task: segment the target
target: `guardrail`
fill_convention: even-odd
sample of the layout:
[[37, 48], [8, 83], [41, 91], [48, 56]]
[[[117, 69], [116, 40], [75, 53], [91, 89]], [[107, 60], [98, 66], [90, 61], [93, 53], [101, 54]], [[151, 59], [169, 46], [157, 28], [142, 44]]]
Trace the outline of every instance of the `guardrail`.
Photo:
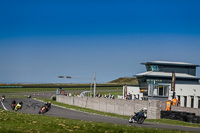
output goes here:
[[23, 86], [0, 86], [0, 88], [23, 88]]

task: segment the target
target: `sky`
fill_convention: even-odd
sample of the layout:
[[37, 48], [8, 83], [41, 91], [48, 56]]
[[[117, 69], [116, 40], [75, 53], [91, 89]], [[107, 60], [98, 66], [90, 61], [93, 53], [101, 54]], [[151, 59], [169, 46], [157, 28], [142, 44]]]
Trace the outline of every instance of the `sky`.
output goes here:
[[[87, 0], [81, 1], [75, 0], [71, 1], [67, 0], [31, 0], [27, 1], [23, 0], [17, 1], [12, 0], [8, 1], [0, 1], [0, 83], [81, 83], [92, 82], [85, 78], [87, 77], [93, 78], [95, 71], [97, 83], [105, 83], [121, 77], [128, 77], [146, 71], [145, 66], [139, 63], [150, 61], [170, 61], [191, 63], [200, 65], [200, 7], [199, 9], [200, 1], [196, 0], [150, 0], [125, 0], [121, 1], [117, 0], [105, 0], [97, 1]], [[60, 75], [67, 76], [72, 76], [72, 79], [61, 79], [56, 77]], [[197, 68], [197, 76], [200, 76], [200, 68]]]

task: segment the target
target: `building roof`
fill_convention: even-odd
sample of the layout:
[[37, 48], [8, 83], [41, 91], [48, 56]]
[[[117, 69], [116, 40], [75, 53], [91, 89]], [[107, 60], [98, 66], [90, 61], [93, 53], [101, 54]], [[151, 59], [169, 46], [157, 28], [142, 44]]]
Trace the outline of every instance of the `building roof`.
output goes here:
[[146, 65], [147, 64], [151, 64], [164, 65], [169, 65], [178, 66], [176, 65], [181, 66], [192, 66], [199, 67], [200, 65], [193, 64], [189, 63], [181, 62], [176, 62], [162, 61], [152, 61], [148, 62], [145, 62], [140, 64]]
[[[141, 73], [134, 75], [137, 77], [144, 77], [142, 76], [149, 77], [167, 77], [171, 78], [172, 77], [172, 73], [164, 72], [157, 72], [149, 71], [147, 72]], [[183, 73], [175, 73], [177, 79], [178, 78], [185, 78], [196, 79], [200, 79], [199, 77], [187, 74]]]

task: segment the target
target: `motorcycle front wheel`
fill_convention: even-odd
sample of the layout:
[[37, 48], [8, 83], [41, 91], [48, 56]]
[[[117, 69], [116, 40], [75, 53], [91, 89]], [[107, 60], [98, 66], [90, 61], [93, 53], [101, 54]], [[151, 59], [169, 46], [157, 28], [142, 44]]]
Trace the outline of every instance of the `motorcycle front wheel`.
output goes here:
[[140, 117], [137, 122], [138, 124], [142, 124], [144, 121], [144, 117]]

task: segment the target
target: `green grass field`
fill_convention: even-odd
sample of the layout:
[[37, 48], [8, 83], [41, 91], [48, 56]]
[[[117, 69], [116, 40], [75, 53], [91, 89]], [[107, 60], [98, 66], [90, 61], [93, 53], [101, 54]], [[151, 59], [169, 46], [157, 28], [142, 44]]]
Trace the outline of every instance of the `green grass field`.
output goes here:
[[0, 132], [5, 133], [15, 132], [18, 133], [24, 132], [31, 133], [62, 133], [66, 132], [85, 133], [130, 133], [134, 132], [161, 133], [181, 133], [184, 131], [172, 130], [168, 130], [153, 128], [136, 127], [132, 126], [120, 125], [106, 123], [94, 122], [89, 122], [78, 120], [74, 120], [63, 118], [53, 117], [41, 115], [37, 115], [25, 114], [8, 111], [7, 111], [0, 109]]
[[[55, 93], [58, 88], [0, 88], [0, 93], [2, 94], [6, 94], [4, 95], [11, 93], [23, 93], [40, 92], [52, 92], [54, 91]], [[105, 93], [107, 95], [110, 93], [114, 95], [116, 98], [118, 94], [119, 95], [122, 95], [122, 87], [97, 87], [96, 90], [96, 92], [102, 94], [104, 97]], [[72, 95], [78, 95], [83, 91], [90, 91], [90, 88], [88, 87], [81, 88], [77, 87], [78, 88], [63, 88], [64, 90], [69, 92], [72, 91]], [[7, 96], [11, 98], [17, 97], [19, 98], [21, 97], [22, 98], [27, 96], [11, 95]], [[92, 91], [93, 93], [93, 90]]]
[[[0, 88], [0, 93], [15, 93], [30, 92], [44, 92], [53, 91], [57, 92], [55, 91], [59, 88]], [[106, 90], [121, 90], [122, 93], [122, 87], [97, 87], [96, 89], [97, 93], [100, 89], [101, 91], [104, 90], [105, 92], [109, 92]], [[62, 88], [65, 90], [73, 90], [71, 91], [76, 90], [89, 91], [90, 89], [90, 87], [86, 87], [82, 88], [76, 87], [78, 88]]]

